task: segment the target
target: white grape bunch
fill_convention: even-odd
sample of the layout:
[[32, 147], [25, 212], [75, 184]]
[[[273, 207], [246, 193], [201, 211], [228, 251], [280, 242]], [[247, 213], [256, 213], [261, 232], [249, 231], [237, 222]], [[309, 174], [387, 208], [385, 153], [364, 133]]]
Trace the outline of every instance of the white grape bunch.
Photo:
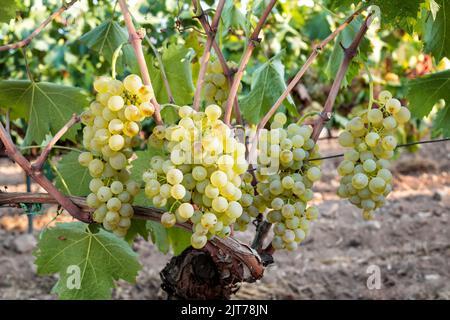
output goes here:
[[406, 107], [402, 106], [399, 100], [395, 99], [389, 91], [382, 91], [379, 96], [379, 108], [366, 110], [349, 121], [344, 130], [339, 136], [340, 145], [351, 149], [344, 153], [344, 159], [339, 165], [337, 169], [341, 179], [337, 194], [342, 198], [347, 198], [353, 204], [363, 210], [363, 218], [368, 219], [373, 218], [373, 211], [385, 204], [385, 200], [392, 189], [392, 175], [389, 169], [390, 162], [388, 160], [392, 158], [397, 144], [395, 133], [398, 126], [409, 121], [411, 112]]
[[274, 117], [270, 130], [264, 130], [260, 132], [258, 147], [258, 164], [256, 175], [258, 182], [256, 186], [257, 195], [253, 198], [253, 202], [247, 211], [250, 217], [255, 212], [266, 212], [266, 218], [268, 222], [273, 224], [273, 236], [272, 245], [274, 249], [280, 249], [295, 250], [308, 234], [310, 229], [310, 222], [318, 218], [318, 210], [316, 206], [307, 204], [313, 197], [312, 185], [321, 178], [320, 161], [310, 161], [309, 159], [320, 158], [318, 148], [311, 136], [313, 130], [311, 126], [292, 123], [283, 128], [287, 121], [285, 113], [277, 113]]
[[[216, 60], [209, 64], [208, 63], [207, 72], [205, 78], [204, 88], [203, 92], [206, 105], [215, 104], [221, 106], [223, 109], [224, 107], [230, 91], [228, 80], [224, 72], [219, 60]], [[227, 64], [230, 69], [237, 67], [234, 62], [228, 62]], [[239, 91], [241, 88], [240, 84]]]
[[133, 213], [132, 203], [134, 198], [140, 191], [140, 184], [130, 179], [130, 174], [127, 168], [132, 152], [133, 138], [139, 133], [141, 121], [147, 117], [152, 116], [155, 110], [154, 106], [149, 102], [153, 95], [151, 89], [143, 84], [139, 76], [133, 74], [128, 76], [122, 81], [105, 77], [100, 77], [94, 81], [94, 88], [97, 93], [95, 101], [90, 104], [89, 109], [82, 114], [82, 122], [86, 125], [83, 129], [83, 146], [87, 151], [80, 154], [78, 160], [81, 165], [87, 167], [92, 178], [89, 185], [91, 193], [86, 197], [88, 206], [95, 209], [93, 216], [94, 221], [102, 223], [104, 228], [122, 237], [126, 235], [127, 231], [131, 224]]
[[191, 244], [194, 248], [199, 249], [205, 246], [208, 239], [215, 235], [222, 237], [228, 236], [231, 232], [231, 226], [242, 214], [243, 210], [240, 202], [242, 194], [240, 187], [242, 182], [240, 176], [248, 170], [248, 163], [245, 157], [245, 145], [237, 141], [232, 135], [231, 129], [219, 119], [223, 110], [217, 105], [213, 104], [206, 107], [205, 112], [197, 112], [189, 106], [179, 107], [178, 111], [180, 118], [179, 123], [166, 127], [157, 125], [149, 139], [149, 144], [162, 150], [164, 154], [153, 156], [150, 162], [150, 169], [143, 173], [143, 180], [145, 184], [145, 194], [157, 208], [165, 208], [166, 212], [161, 216], [161, 222], [165, 227], [170, 228], [178, 222], [183, 223], [189, 221], [193, 224], [192, 231]]

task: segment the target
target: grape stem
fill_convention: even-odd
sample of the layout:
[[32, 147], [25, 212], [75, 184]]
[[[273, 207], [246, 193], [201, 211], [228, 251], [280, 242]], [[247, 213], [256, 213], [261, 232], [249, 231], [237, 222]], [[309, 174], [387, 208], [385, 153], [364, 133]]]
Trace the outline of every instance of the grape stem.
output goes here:
[[71, 127], [76, 124], [80, 122], [80, 118], [77, 114], [73, 114], [71, 119], [61, 128], [49, 142], [39, 156], [36, 161], [32, 166], [34, 170], [39, 171], [41, 170], [51, 151], [54, 146]]
[[[137, 32], [134, 26], [131, 15], [128, 8], [125, 0], [118, 0], [119, 5], [121, 9], [127, 28], [129, 36], [129, 41], [133, 47], [144, 85], [149, 86], [154, 93], [147, 65], [145, 59], [142, 47], [142, 41], [145, 32]], [[156, 123], [159, 125], [163, 124], [160, 113], [160, 107], [155, 96], [151, 100], [151, 101], [155, 108], [155, 111], [153, 116]]]
[[366, 62], [363, 63], [369, 78], [369, 98], [368, 111], [370, 111], [372, 107], [374, 102], [375, 102], [374, 97], [374, 81], [369, 68]]
[[[216, 40], [214, 40], [212, 44], [214, 50], [220, 63], [223, 70], [225, 76], [226, 76], [229, 87], [231, 88], [233, 81], [235, 71], [233, 69], [229, 68], [226, 60]], [[200, 5], [197, 8], [197, 0], [192, 1], [196, 14], [200, 9], [200, 13], [196, 16], [208, 36], [211, 30], [211, 26], [208, 21], [204, 12]], [[235, 97], [234, 102], [234, 109], [236, 120], [238, 124], [242, 124], [242, 117], [240, 111], [237, 97]]]
[[[217, 30], [220, 20], [221, 15], [225, 4], [225, 0], [219, 0], [219, 2], [211, 24], [209, 29], [205, 29], [207, 35], [207, 39], [203, 55], [200, 61], [200, 68], [195, 91], [194, 97], [193, 108], [197, 111], [199, 110], [204, 79], [206, 73], [211, 51], [216, 36]], [[196, 8], [201, 10], [200, 7]]]
[[243, 76], [245, 70], [251, 56], [256, 46], [260, 41], [259, 36], [261, 30], [274, 6], [278, 0], [271, 0], [265, 9], [263, 13], [251, 35], [247, 42], [247, 46], [242, 57], [237, 71], [234, 77], [227, 101], [225, 109], [224, 122], [228, 125], [230, 125], [231, 119], [231, 114], [234, 100], [237, 96], [238, 89]]
[[257, 127], [258, 131], [265, 127], [270, 118], [274, 115], [283, 102], [295, 87], [319, 54], [320, 54], [325, 46], [330, 42], [343, 30], [362, 12], [362, 7], [353, 13], [326, 38], [318, 45], [315, 47], [308, 58], [305, 63], [290, 82], [285, 90], [268, 112], [261, 120]]
[[58, 17], [65, 11], [71, 7], [74, 3], [78, 1], [79, 0], [73, 0], [69, 2], [62, 5], [59, 9], [54, 12], [48, 17], [29, 35], [25, 38], [17, 42], [8, 44], [1, 46], [0, 47], [0, 52], [24, 47], [30, 44], [33, 39], [52, 21]]
[[343, 48], [344, 52], [344, 56], [341, 64], [335, 78], [325, 103], [324, 108], [314, 125], [314, 129], [312, 135], [312, 139], [316, 142], [326, 122], [330, 120], [332, 115], [333, 106], [336, 98], [349, 66], [352, 60], [357, 54], [358, 47], [363, 39], [365, 34], [369, 27], [372, 19], [370, 19], [371, 15], [370, 13], [362, 24], [358, 32], [352, 42], [348, 48]]
[[0, 123], [0, 140], [3, 144], [3, 146], [8, 157], [19, 165], [25, 172], [29, 176], [45, 190], [48, 192], [48, 196], [55, 202], [62, 206], [68, 213], [78, 220], [88, 223], [92, 222], [90, 214], [84, 212], [69, 198], [60, 192], [44, 174], [41, 169], [52, 147], [57, 141], [69, 128], [71, 126], [77, 122], [77, 118], [74, 116], [69, 121], [52, 139], [46, 147], [33, 166], [19, 151], [13, 142], [11, 136], [4, 127], [2, 123]]

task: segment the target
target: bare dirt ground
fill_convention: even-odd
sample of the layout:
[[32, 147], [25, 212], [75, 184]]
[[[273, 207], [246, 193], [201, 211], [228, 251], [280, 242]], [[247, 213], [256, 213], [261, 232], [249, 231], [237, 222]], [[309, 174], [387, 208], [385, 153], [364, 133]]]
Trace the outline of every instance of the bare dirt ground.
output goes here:
[[[323, 166], [324, 177], [315, 187], [316, 195], [315, 202], [319, 205], [321, 216], [313, 225], [311, 234], [297, 252], [281, 252], [275, 254], [275, 263], [266, 270], [265, 277], [256, 283], [243, 285], [235, 298], [248, 299], [450, 299], [450, 142], [437, 144], [423, 145], [419, 152], [412, 154], [404, 151], [393, 167], [395, 185], [386, 206], [379, 211], [374, 221], [363, 221], [359, 211], [343, 200], [339, 200], [335, 194], [338, 183], [335, 169], [340, 159], [325, 160]], [[32, 253], [18, 253], [14, 248], [13, 241], [25, 231], [27, 222], [20, 209], [2, 208], [0, 212], [0, 299], [55, 299], [50, 292], [57, 278], [36, 276]], [[149, 243], [140, 240], [134, 245], [144, 266], [135, 285], [120, 282], [114, 292], [114, 299], [165, 299], [165, 294], [160, 288], [159, 272], [170, 258], [160, 253]], [[0, 186], [8, 185], [8, 191], [25, 191], [24, 178], [21, 170], [4, 159], [0, 159]], [[367, 268], [372, 265], [380, 267], [382, 285], [379, 290], [369, 290], [366, 285], [368, 277]], [[324, 141], [320, 143], [323, 155], [340, 152], [335, 140]], [[55, 214], [55, 207], [49, 207], [47, 215], [35, 221], [36, 229], [44, 227]], [[252, 234], [248, 231], [239, 237], [245, 241], [250, 241]], [[38, 186], [32, 185], [32, 191], [39, 190]]]

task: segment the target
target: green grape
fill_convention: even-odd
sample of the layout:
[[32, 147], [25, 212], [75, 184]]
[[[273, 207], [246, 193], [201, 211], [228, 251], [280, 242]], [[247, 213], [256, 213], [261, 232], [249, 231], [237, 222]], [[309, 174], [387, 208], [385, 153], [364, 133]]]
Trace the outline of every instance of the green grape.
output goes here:
[[362, 189], [367, 186], [368, 182], [368, 177], [364, 174], [362, 173], [358, 173], [354, 175], [352, 179], [352, 186], [357, 189]]

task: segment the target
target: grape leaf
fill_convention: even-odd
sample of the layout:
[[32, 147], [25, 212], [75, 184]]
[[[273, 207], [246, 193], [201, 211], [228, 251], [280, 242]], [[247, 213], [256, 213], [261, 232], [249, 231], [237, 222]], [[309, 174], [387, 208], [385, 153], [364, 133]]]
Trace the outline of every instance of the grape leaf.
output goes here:
[[432, 53], [436, 60], [439, 61], [444, 57], [450, 57], [450, 3], [446, 0], [437, 0], [437, 2], [440, 7], [439, 11], [437, 11], [436, 17], [434, 20], [431, 15], [428, 16], [425, 25], [425, 30], [424, 39], [425, 45], [424, 50], [428, 53]]
[[177, 227], [173, 227], [168, 229], [167, 230], [168, 236], [173, 252], [174, 255], [178, 255], [180, 254], [187, 248], [191, 245], [191, 237], [192, 233], [184, 229]]
[[16, 0], [3, 0], [1, 5], [0, 8], [0, 22], [4, 22], [8, 23], [11, 19], [15, 18], [16, 14], [17, 5]]
[[[338, 71], [344, 57], [344, 52], [340, 45], [341, 43], [344, 47], [348, 47], [352, 42], [361, 26], [363, 19], [359, 17], [351, 22], [338, 36], [335, 41], [335, 44], [332, 52], [328, 60], [328, 63], [325, 71], [328, 79], [334, 79]], [[351, 62], [341, 86], [345, 87], [350, 84], [352, 79], [359, 73], [361, 67], [360, 60], [365, 61], [367, 56], [371, 49], [369, 41], [365, 38], [361, 42], [359, 47], [357, 55]]]
[[322, 40], [326, 38], [331, 32], [329, 24], [327, 18], [327, 13], [321, 12], [312, 15], [307, 21], [305, 25], [305, 33], [310, 40]]
[[247, 35], [248, 32], [247, 21], [243, 13], [239, 9], [236, 5], [233, 0], [226, 0], [221, 17], [226, 31], [230, 29], [237, 30], [235, 29], [240, 29], [244, 30]]
[[141, 236], [146, 240], [148, 240], [149, 234], [149, 230], [147, 229], [146, 220], [136, 219], [132, 219], [131, 221], [131, 225], [126, 234], [125, 239], [128, 243], [132, 243], [136, 237], [136, 236], [140, 235]]
[[71, 151], [62, 157], [57, 166], [58, 171], [56, 181], [56, 187], [62, 191], [65, 192], [65, 191], [71, 195], [80, 196], [87, 196], [90, 192], [89, 187], [89, 183], [91, 179], [88, 168], [84, 167], [79, 164], [78, 159], [79, 153], [75, 151]]
[[168, 239], [167, 229], [158, 222], [152, 221], [147, 221], [147, 222], [146, 226], [149, 231], [152, 241], [159, 251], [165, 254], [169, 252], [170, 248], [170, 243]]
[[104, 22], [98, 26], [80, 37], [79, 41], [84, 44], [89, 48], [99, 54], [104, 56], [107, 61], [111, 64], [113, 55], [116, 49], [123, 44], [122, 49], [122, 54], [118, 57], [116, 65], [118, 74], [123, 73], [125, 66], [128, 66], [131, 71], [135, 72], [138, 67], [132, 47], [128, 43], [128, 35], [124, 28], [123, 28], [116, 22], [112, 20]]
[[[279, 55], [277, 55], [256, 69], [252, 76], [251, 90], [249, 94], [241, 99], [239, 102], [243, 116], [249, 123], [256, 124], [261, 120], [286, 88], [284, 77], [284, 67], [279, 59]], [[288, 97], [283, 104], [289, 109], [289, 104], [293, 105], [292, 98]]]
[[45, 229], [42, 234], [35, 252], [37, 269], [39, 274], [44, 275], [58, 273], [60, 278], [52, 290], [62, 299], [106, 299], [111, 297], [114, 280], [122, 279], [134, 283], [141, 266], [137, 259], [137, 255], [124, 240], [102, 229], [98, 229], [98, 233], [92, 233], [86, 225], [80, 222], [57, 224], [56, 227]]
[[325, 7], [326, 7], [331, 10], [335, 10], [337, 9], [341, 10], [350, 8], [350, 6], [354, 3], [356, 4], [360, 1], [358, 0], [325, 0], [324, 3]]
[[434, 120], [433, 125], [433, 136], [437, 136], [441, 134], [445, 137], [450, 137], [450, 106], [446, 105], [445, 107], [438, 111]]
[[[55, 134], [66, 124], [74, 113], [79, 114], [87, 103], [86, 97], [79, 88], [60, 85], [44, 82], [34, 82], [26, 80], [5, 80], [0, 82], [0, 106], [4, 108], [10, 108], [12, 118], [24, 118], [28, 123], [24, 144], [29, 146], [33, 141], [40, 143], [48, 133]], [[75, 125], [63, 136], [63, 140], [68, 139], [74, 140], [79, 125]]]
[[[450, 100], [450, 70], [431, 74], [411, 80], [407, 84], [408, 89], [407, 98], [410, 103], [411, 114], [418, 118], [421, 118], [429, 114], [436, 102], [440, 99], [444, 99], [447, 105], [446, 108], [449, 108]], [[447, 125], [449, 124], [442, 123], [442, 125]]]
[[[190, 64], [195, 50], [179, 45], [170, 45], [162, 52], [162, 60], [170, 87], [175, 101], [178, 105], [191, 104], [193, 99], [194, 89]], [[157, 64], [157, 60], [152, 56], [146, 54], [146, 58], [155, 94], [158, 101], [163, 104], [169, 102], [169, 100], [164, 82], [162, 78], [161, 71]]]
[[161, 111], [161, 116], [165, 123], [169, 124], [168, 125], [172, 124], [176, 124], [180, 119], [180, 117], [178, 113], [178, 108], [174, 106], [169, 104], [170, 105], [166, 105], [162, 106]]
[[417, 23], [418, 14], [422, 3], [426, 1], [422, 0], [388, 0], [390, 1], [382, 0], [372, 0], [367, 4], [374, 4], [379, 6], [381, 14], [381, 24], [388, 27], [392, 26], [404, 29], [411, 33], [414, 27]]

